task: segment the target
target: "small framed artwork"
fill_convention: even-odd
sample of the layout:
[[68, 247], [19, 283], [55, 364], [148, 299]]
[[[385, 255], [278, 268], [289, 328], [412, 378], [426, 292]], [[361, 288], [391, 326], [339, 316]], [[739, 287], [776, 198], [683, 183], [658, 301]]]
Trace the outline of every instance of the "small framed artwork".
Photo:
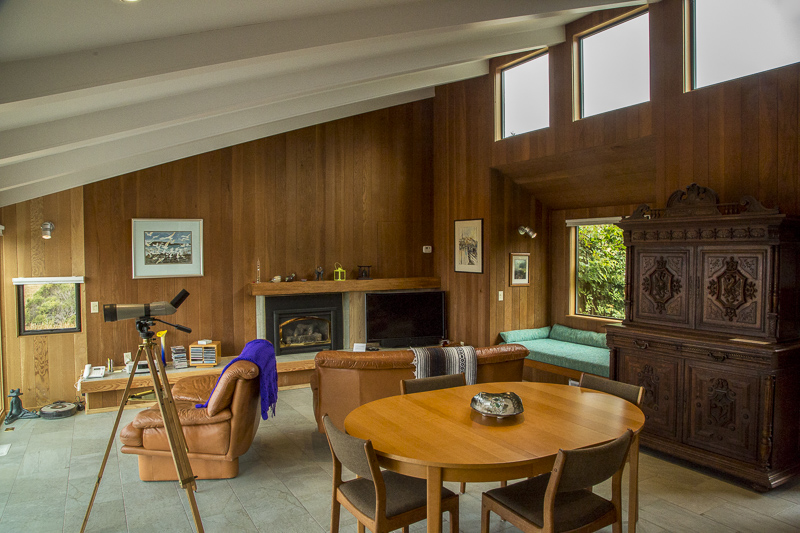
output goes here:
[[511, 286], [530, 286], [529, 269], [529, 253], [510, 253], [510, 276], [509, 278]]
[[203, 219], [132, 219], [132, 242], [133, 278], [196, 277], [203, 276]]
[[483, 273], [483, 219], [473, 219], [469, 220], [455, 220], [455, 231], [454, 268], [456, 272], [479, 273]]

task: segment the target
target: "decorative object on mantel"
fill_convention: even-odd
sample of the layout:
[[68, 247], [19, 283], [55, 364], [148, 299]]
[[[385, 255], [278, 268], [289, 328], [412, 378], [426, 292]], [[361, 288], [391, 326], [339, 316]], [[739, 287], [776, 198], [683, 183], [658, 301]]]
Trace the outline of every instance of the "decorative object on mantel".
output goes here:
[[278, 276], [274, 276], [270, 281], [273, 283], [277, 283], [282, 281], [282, 280], [281, 276], [277, 275]]
[[370, 277], [370, 273], [371, 265], [359, 265], [358, 267], [359, 271], [359, 275], [357, 279], [360, 280], [368, 280], [373, 279]]
[[260, 259], [258, 259], [257, 262], [257, 274], [256, 283], [260, 283]]
[[297, 275], [293, 272], [285, 277], [284, 280], [286, 282], [291, 282], [295, 280], [296, 276]]
[[471, 220], [454, 220], [454, 272], [460, 272], [483, 274], [483, 219], [473, 219]]
[[324, 270], [322, 266], [317, 266], [315, 270], [315, 281], [321, 281], [323, 280]]
[[203, 219], [132, 219], [132, 240], [133, 278], [154, 278], [203, 276]]
[[346, 278], [346, 272], [342, 267], [341, 263], [336, 262], [334, 266], [335, 266], [334, 275], [334, 280], [337, 281], [344, 281]]

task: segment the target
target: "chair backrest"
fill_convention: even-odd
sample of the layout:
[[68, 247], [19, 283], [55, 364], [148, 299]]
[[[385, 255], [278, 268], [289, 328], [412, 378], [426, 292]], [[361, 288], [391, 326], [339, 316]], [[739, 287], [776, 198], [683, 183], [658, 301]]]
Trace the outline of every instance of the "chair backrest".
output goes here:
[[594, 486], [608, 479], [623, 468], [634, 433], [629, 428], [625, 433], [615, 440], [605, 444], [584, 449], [568, 450], [559, 450], [550, 480], [550, 485], [554, 485], [556, 492], [569, 492]]
[[408, 394], [449, 388], [466, 385], [466, 380], [464, 372], [457, 374], [452, 374], [414, 379], [409, 379], [401, 381], [401, 394]]
[[616, 381], [591, 374], [584, 373], [581, 375], [580, 386], [582, 387], [608, 393], [624, 399], [637, 406], [640, 406], [644, 391], [643, 387]]
[[336, 427], [326, 413], [323, 417], [323, 423], [329, 444], [332, 452], [342, 465], [358, 476], [375, 481], [373, 474], [378, 468], [377, 461], [371, 441], [357, 438], [347, 434]]

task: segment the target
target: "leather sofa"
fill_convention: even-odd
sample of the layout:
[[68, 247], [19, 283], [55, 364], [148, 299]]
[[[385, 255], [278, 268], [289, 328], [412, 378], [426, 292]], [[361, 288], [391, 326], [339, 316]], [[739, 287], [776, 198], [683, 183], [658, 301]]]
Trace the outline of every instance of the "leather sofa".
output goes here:
[[[321, 351], [315, 357], [315, 371], [311, 378], [315, 417], [320, 431], [324, 433], [322, 418], [327, 413], [338, 428], [344, 429], [344, 418], [353, 410], [363, 404], [382, 398], [400, 394], [400, 381], [414, 378], [413, 351], [403, 350], [368, 352], [334, 351]], [[515, 344], [476, 348], [477, 360], [477, 382], [521, 381], [524, 361], [529, 352], [525, 347]]]
[[[201, 479], [224, 479], [237, 477], [239, 468], [239, 457], [249, 449], [261, 420], [259, 378], [259, 367], [252, 362], [242, 360], [234, 363], [225, 371], [210, 399], [207, 408], [196, 408], [194, 404], [203, 403], [208, 400], [218, 376], [210, 375], [189, 377], [178, 380], [171, 388], [187, 445], [190, 463], [194, 475]], [[122, 453], [138, 455], [140, 479], [144, 481], [178, 480], [159, 407], [156, 405], [137, 414], [133, 421], [121, 430]]]

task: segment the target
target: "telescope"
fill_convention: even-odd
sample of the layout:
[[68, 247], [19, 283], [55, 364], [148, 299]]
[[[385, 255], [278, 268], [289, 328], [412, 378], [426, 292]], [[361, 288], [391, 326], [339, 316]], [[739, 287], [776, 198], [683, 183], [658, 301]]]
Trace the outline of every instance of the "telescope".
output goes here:
[[112, 322], [127, 319], [144, 319], [157, 316], [174, 314], [180, 306], [190, 294], [183, 288], [170, 302], [161, 301], [148, 304], [106, 304], [103, 306], [104, 322]]

